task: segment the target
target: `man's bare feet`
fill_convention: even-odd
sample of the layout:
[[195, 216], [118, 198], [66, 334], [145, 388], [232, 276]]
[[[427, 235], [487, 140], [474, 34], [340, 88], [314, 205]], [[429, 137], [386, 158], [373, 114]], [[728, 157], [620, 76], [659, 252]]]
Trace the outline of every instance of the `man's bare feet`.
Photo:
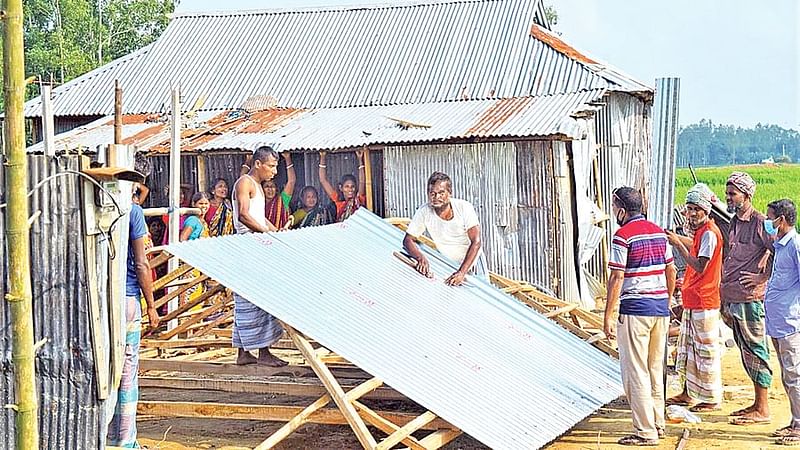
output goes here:
[[237, 365], [245, 365], [256, 364], [259, 360], [249, 352], [242, 349], [239, 349], [236, 362]]
[[271, 354], [268, 348], [264, 348], [259, 350], [258, 365], [264, 365], [270, 367], [283, 367], [288, 365], [289, 363]]

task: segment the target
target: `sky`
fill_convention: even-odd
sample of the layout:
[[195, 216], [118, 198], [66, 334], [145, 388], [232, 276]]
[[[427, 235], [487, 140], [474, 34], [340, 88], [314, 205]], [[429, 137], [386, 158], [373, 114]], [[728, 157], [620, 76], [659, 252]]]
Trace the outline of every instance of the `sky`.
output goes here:
[[[793, 0], [772, 0], [763, 3], [750, 0], [545, 0], [558, 12], [558, 22], [554, 28], [564, 40], [592, 58], [609, 64], [652, 86], [656, 77], [681, 77], [680, 123], [684, 126], [707, 118], [715, 123], [751, 127], [758, 123], [769, 124], [800, 130], [800, 2]], [[378, 0], [212, 0], [181, 0], [177, 12], [280, 8], [339, 5], [376, 4]], [[395, 3], [390, 0], [381, 3]]]

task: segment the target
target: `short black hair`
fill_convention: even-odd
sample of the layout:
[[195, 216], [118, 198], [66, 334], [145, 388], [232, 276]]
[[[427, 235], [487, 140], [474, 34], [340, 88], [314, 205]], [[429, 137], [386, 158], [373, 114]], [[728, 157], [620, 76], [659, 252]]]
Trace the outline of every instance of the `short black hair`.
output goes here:
[[796, 207], [793, 201], [789, 199], [779, 199], [768, 204], [768, 209], [772, 209], [776, 218], [782, 216], [784, 217], [786, 221], [790, 226], [794, 226], [796, 224], [797, 214]]
[[357, 185], [358, 184], [357, 180], [355, 176], [351, 174], [346, 174], [342, 176], [342, 177], [339, 184], [343, 185], [348, 181], [352, 181], [353, 183]]
[[621, 187], [614, 190], [612, 194], [614, 205], [625, 210], [628, 214], [630, 216], [641, 214], [642, 210], [642, 198], [640, 193], [632, 187]]
[[256, 148], [253, 154], [252, 158], [252, 162], [259, 161], [263, 163], [266, 162], [269, 157], [271, 157], [277, 161], [279, 157], [278, 154], [272, 147], [268, 146], [261, 146]]
[[446, 182], [446, 187], [448, 192], [452, 193], [452, 182], [450, 177], [446, 174], [442, 172], [437, 171], [432, 173], [428, 179], [427, 184], [428, 189], [442, 181]]

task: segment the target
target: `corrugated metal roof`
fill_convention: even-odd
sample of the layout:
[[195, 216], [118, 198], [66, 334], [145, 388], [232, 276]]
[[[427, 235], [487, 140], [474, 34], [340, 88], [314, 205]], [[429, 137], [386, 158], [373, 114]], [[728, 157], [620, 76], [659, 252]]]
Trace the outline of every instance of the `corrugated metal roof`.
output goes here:
[[[317, 108], [424, 103], [471, 99], [494, 99], [548, 95], [598, 89], [631, 90], [630, 83], [607, 67], [592, 64], [532, 36], [531, 24], [543, 23], [540, 0], [455, 0], [451, 1], [369, 6], [259, 11], [180, 15], [173, 19], [160, 38], [149, 47], [54, 89], [54, 110], [56, 115], [104, 115], [113, 113], [113, 78], [119, 78], [125, 94], [124, 107], [126, 113], [152, 113], [166, 110], [170, 86], [181, 85], [185, 106], [204, 98], [203, 110], [239, 109], [254, 97], [276, 107]], [[39, 98], [26, 103], [27, 116], [40, 115]], [[636, 90], [651, 89], [637, 83]]]
[[[344, 223], [271, 234], [237, 235], [184, 242], [169, 247], [170, 252], [332, 350], [492, 448], [505, 449], [538, 448], [551, 441], [622, 392], [618, 363], [542, 316], [482, 280], [469, 278], [466, 287], [448, 287], [442, 282], [455, 268], [436, 253], [428, 251], [436, 279], [425, 279], [391, 255], [400, 247], [403, 233], [363, 208]], [[292, 296], [270, 286], [292, 287]], [[268, 268], [267, 285], [263, 269], [247, 271], [241, 267]]]
[[[578, 93], [496, 100], [475, 100], [421, 104], [306, 110], [276, 108], [250, 113], [239, 110], [221, 112], [200, 112], [182, 133], [182, 151], [251, 150], [260, 144], [269, 144], [281, 150], [334, 150], [365, 145], [439, 142], [453, 139], [552, 136], [558, 135], [581, 140], [587, 132], [572, 115], [597, 109], [595, 103], [604, 96], [605, 90], [591, 90]], [[162, 116], [135, 115], [126, 117], [123, 123], [123, 143], [137, 146], [138, 150], [156, 153], [168, 153], [170, 145], [169, 125]], [[113, 142], [113, 119], [106, 117], [87, 125], [56, 136], [55, 151], [95, 151], [97, 147]], [[43, 143], [38, 143], [28, 148], [29, 153], [43, 152]]]

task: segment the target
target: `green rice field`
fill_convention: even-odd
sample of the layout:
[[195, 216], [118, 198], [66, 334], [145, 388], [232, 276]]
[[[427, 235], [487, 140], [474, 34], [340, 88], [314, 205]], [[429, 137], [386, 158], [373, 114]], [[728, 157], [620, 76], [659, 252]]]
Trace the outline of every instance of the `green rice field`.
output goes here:
[[[724, 203], [726, 181], [731, 172], [740, 171], [749, 173], [757, 183], [754, 205], [759, 211], [765, 212], [767, 203], [782, 198], [791, 198], [796, 204], [800, 205], [800, 164], [783, 164], [781, 165], [758, 165], [699, 168], [694, 169], [699, 182], [704, 182], [711, 188]], [[686, 193], [694, 183], [689, 168], [679, 168], [676, 173], [675, 204], [680, 204], [684, 202]]]

